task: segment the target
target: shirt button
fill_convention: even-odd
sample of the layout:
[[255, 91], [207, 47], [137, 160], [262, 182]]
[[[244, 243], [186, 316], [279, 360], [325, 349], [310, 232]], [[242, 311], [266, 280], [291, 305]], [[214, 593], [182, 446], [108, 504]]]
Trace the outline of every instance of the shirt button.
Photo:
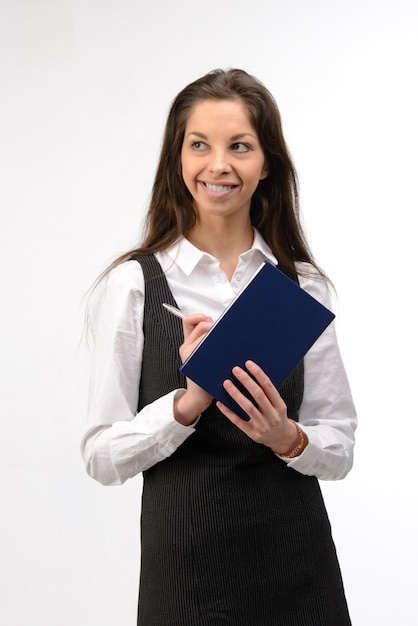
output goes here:
[[242, 277], [242, 275], [239, 271], [235, 276], [235, 279], [238, 281], [240, 281]]

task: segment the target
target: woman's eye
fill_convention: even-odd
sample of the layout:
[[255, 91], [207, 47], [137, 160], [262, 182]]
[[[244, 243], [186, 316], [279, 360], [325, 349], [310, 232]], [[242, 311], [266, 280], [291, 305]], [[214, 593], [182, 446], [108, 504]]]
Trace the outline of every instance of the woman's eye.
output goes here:
[[247, 144], [239, 142], [237, 143], [232, 144], [232, 149], [237, 152], [245, 152], [249, 150], [249, 148], [248, 144]]
[[206, 146], [206, 144], [204, 142], [200, 141], [196, 141], [192, 143], [192, 147], [196, 150], [203, 150]]

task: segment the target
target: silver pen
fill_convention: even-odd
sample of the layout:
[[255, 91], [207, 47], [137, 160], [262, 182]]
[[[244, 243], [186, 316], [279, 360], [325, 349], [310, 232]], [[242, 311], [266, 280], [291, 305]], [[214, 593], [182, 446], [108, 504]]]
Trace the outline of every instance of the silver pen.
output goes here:
[[182, 319], [185, 317], [185, 314], [177, 308], [171, 305], [166, 303], [162, 303], [162, 306], [165, 308], [174, 315]]

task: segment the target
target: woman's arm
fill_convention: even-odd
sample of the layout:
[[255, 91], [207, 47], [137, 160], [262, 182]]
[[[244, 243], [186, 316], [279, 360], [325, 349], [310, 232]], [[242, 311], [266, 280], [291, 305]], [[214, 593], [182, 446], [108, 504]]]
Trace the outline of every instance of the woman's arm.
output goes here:
[[[302, 473], [316, 476], [323, 480], [335, 480], [344, 478], [352, 467], [357, 417], [346, 373], [339, 350], [334, 323], [332, 323], [309, 351], [304, 359], [305, 371], [305, 389], [298, 422], [310, 441], [301, 456], [289, 462], [290, 466]], [[330, 296], [328, 286], [321, 280], [315, 277], [307, 278], [300, 276], [300, 285], [324, 305], [330, 308]]]
[[[332, 323], [306, 355], [304, 361], [304, 394], [299, 417], [299, 431], [287, 416], [286, 407], [278, 391], [258, 365], [248, 361], [246, 367], [251, 376], [240, 367], [233, 370], [235, 376], [256, 401], [257, 406], [244, 396], [231, 380], [225, 381], [225, 388], [251, 419], [247, 422], [242, 420], [225, 406], [218, 403], [220, 409], [228, 419], [255, 441], [269, 447], [295, 470], [325, 480], [336, 480], [344, 477], [351, 468], [353, 460], [354, 434], [357, 423], [357, 418], [336, 338], [334, 325]], [[301, 286], [324, 305], [330, 307], [328, 287], [319, 276], [308, 278], [301, 276]]]
[[137, 415], [139, 384], [142, 366], [144, 285], [142, 270], [136, 260], [122, 264], [113, 270], [98, 287], [91, 298], [89, 309], [89, 329], [92, 343], [91, 368], [87, 428], [82, 440], [81, 448], [87, 471], [93, 478], [106, 485], [120, 484], [172, 454], [194, 431], [193, 426], [183, 426], [174, 418], [173, 405], [185, 390], [173, 391], [145, 407]]

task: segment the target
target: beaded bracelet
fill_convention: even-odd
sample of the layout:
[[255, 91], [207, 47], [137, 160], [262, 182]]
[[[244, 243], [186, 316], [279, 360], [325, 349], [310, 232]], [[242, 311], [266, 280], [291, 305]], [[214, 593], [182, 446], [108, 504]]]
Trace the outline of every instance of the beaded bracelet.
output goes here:
[[283, 458], [290, 459], [294, 458], [300, 455], [308, 444], [307, 438], [305, 434], [299, 426], [294, 420], [289, 420], [294, 423], [299, 437], [299, 441], [296, 447], [287, 454], [280, 454], [279, 456]]

